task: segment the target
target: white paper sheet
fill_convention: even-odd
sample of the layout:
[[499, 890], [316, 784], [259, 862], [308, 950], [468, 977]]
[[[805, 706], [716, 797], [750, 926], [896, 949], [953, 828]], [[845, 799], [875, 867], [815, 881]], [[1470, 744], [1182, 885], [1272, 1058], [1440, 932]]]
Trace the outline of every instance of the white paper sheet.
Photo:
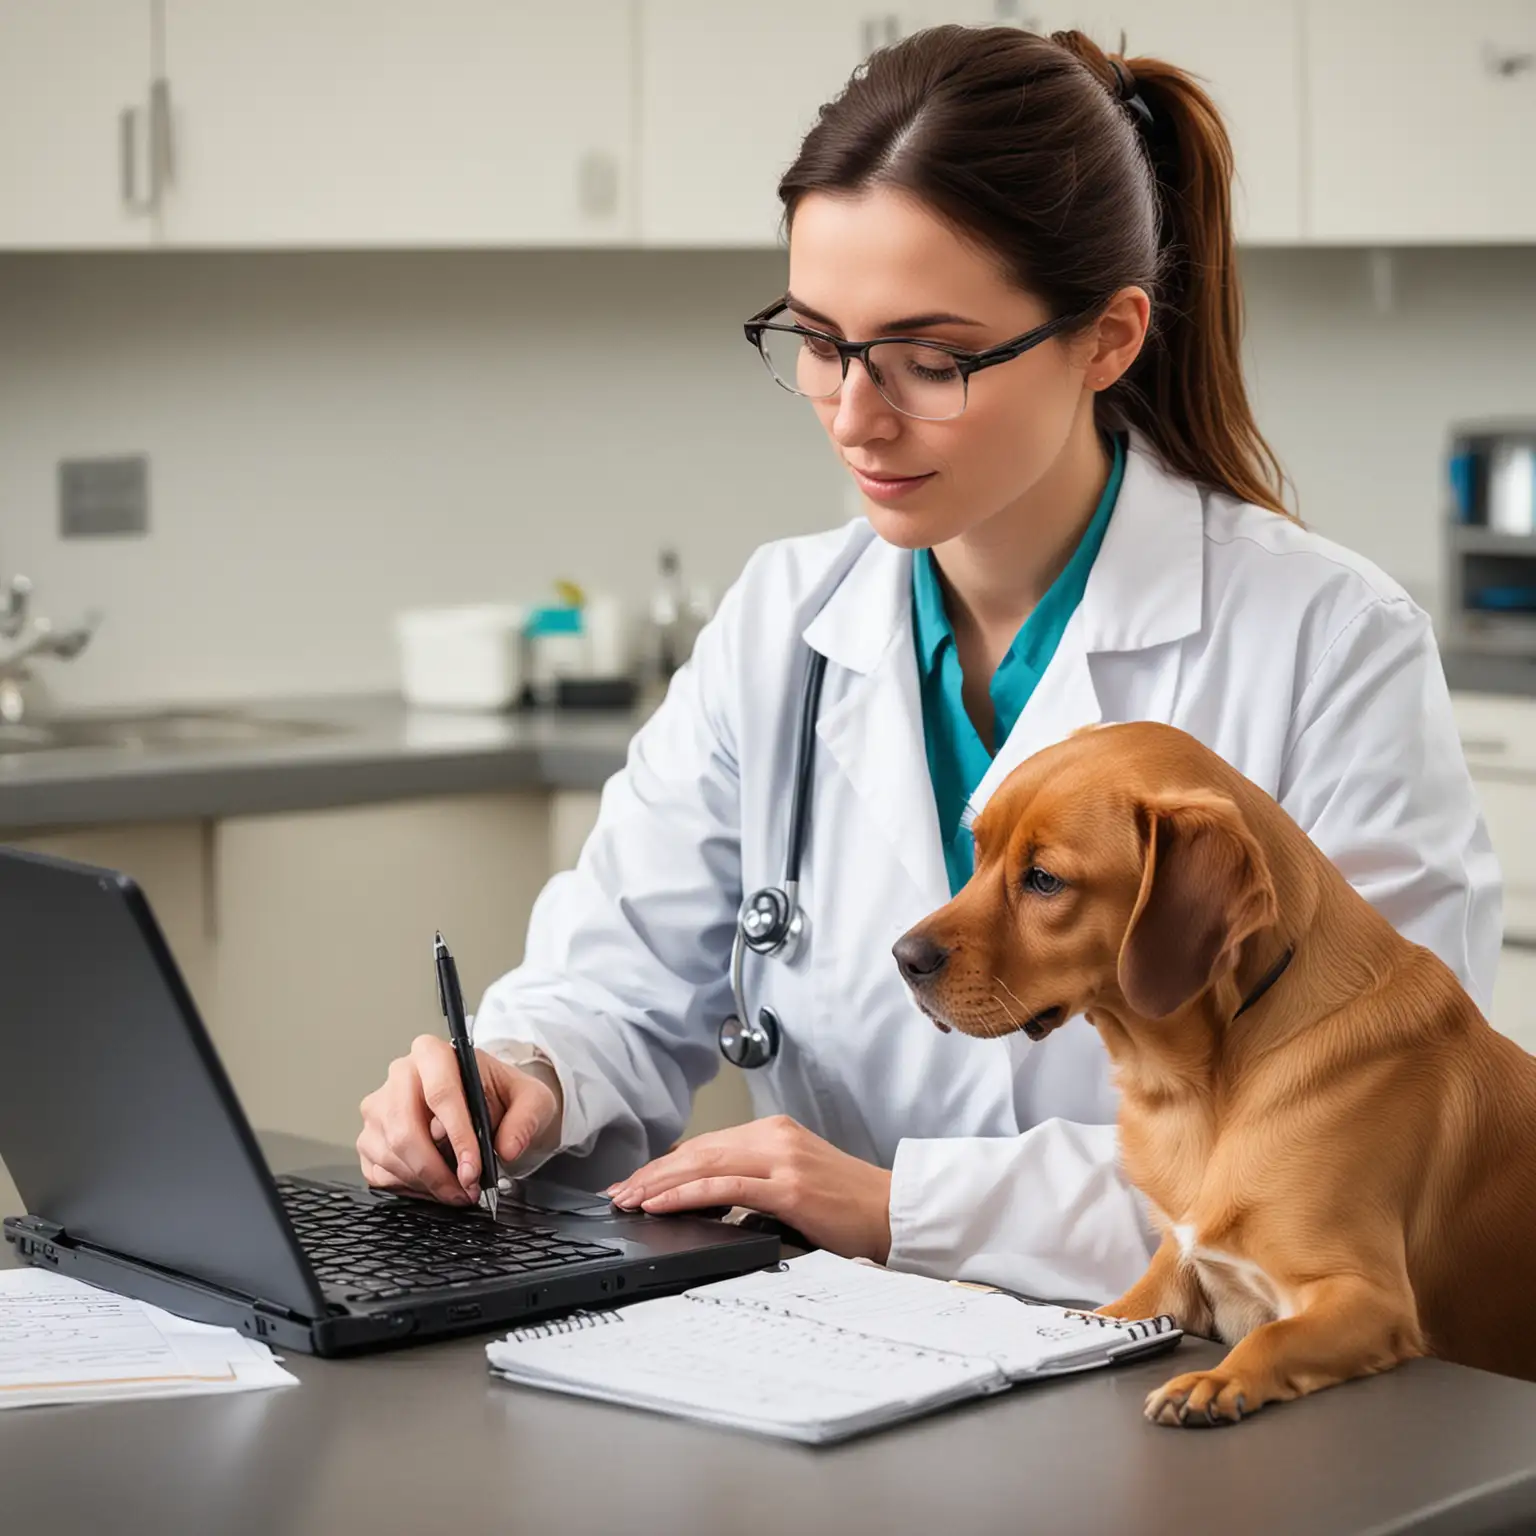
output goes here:
[[68, 1277], [33, 1269], [0, 1271], [0, 1409], [43, 1404], [231, 1392], [298, 1384], [265, 1347], [235, 1331], [184, 1320], [147, 1304], [105, 1292]]
[[783, 1270], [767, 1270], [698, 1288], [692, 1294], [700, 1298], [751, 1302], [806, 1319], [869, 1332], [912, 1345], [993, 1360], [1011, 1380], [1072, 1369], [1083, 1362], [1104, 1363], [1109, 1352], [1126, 1339], [1059, 1306], [1023, 1303], [1006, 1295], [974, 1292], [939, 1280], [845, 1260], [822, 1250], [793, 1259]]

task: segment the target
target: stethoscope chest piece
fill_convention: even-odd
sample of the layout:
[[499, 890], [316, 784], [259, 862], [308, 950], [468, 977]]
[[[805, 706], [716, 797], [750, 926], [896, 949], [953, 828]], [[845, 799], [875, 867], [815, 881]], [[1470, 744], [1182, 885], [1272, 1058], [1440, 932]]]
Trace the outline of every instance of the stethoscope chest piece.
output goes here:
[[764, 1006], [759, 1011], [759, 1019], [745, 1023], [734, 1014], [721, 1024], [719, 1035], [720, 1049], [725, 1058], [739, 1068], [751, 1070], [766, 1065], [777, 1056], [781, 1037], [781, 1028], [777, 1017], [771, 1008]]
[[798, 900], [800, 867], [810, 815], [815, 720], [827, 658], [813, 651], [809, 659], [800, 706], [788, 848], [783, 885], [762, 887], [746, 897], [738, 913], [731, 954], [730, 983], [736, 1011], [721, 1023], [717, 1042], [724, 1057], [739, 1068], [754, 1069], [767, 1065], [777, 1056], [783, 1036], [779, 1020], [773, 1009], [763, 1006], [753, 1019], [744, 996], [745, 952], [791, 960], [805, 935], [805, 919]]
[[790, 959], [804, 932], [804, 916], [798, 905], [796, 883], [790, 883], [786, 888], [764, 887], [746, 898], [738, 915], [731, 957], [731, 983], [736, 1012], [722, 1022], [719, 1032], [719, 1048], [727, 1060], [748, 1071], [768, 1064], [777, 1056], [783, 1032], [776, 1013], [764, 1005], [753, 1020], [744, 995], [745, 952]]
[[775, 887], [765, 887], [750, 895], [743, 904], [737, 921], [744, 945], [759, 954], [775, 954], [786, 960], [792, 959], [804, 929], [803, 916], [793, 894]]

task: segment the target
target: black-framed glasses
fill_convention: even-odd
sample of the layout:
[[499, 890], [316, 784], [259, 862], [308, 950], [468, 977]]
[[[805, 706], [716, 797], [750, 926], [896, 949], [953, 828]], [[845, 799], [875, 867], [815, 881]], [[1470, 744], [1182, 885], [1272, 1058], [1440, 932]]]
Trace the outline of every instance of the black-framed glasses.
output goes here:
[[897, 411], [917, 419], [935, 421], [953, 419], [965, 410], [971, 375], [1014, 359], [1085, 319], [1085, 313], [1059, 316], [1000, 345], [979, 352], [918, 338], [892, 337], [863, 342], [847, 341], [822, 331], [776, 321], [789, 307], [782, 297], [744, 323], [745, 338], [758, 350], [775, 381], [791, 393], [822, 401], [838, 394], [853, 359], [861, 361], [881, 396]]

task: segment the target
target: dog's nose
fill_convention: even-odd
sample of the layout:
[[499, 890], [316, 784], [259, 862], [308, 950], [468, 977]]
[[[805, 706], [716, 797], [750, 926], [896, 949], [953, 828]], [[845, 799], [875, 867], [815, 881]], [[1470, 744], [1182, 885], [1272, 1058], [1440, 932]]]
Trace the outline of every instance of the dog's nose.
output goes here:
[[910, 931], [895, 943], [892, 951], [904, 979], [911, 985], [932, 979], [946, 964], [950, 951], [919, 931]]

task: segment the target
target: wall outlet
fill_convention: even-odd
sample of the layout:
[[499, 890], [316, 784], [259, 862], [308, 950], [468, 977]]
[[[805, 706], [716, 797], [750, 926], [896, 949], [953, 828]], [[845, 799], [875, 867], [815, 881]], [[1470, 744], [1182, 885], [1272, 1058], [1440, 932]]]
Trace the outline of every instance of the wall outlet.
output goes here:
[[103, 458], [62, 460], [59, 464], [59, 498], [60, 536], [65, 539], [147, 535], [149, 507], [149, 461], [146, 455]]

